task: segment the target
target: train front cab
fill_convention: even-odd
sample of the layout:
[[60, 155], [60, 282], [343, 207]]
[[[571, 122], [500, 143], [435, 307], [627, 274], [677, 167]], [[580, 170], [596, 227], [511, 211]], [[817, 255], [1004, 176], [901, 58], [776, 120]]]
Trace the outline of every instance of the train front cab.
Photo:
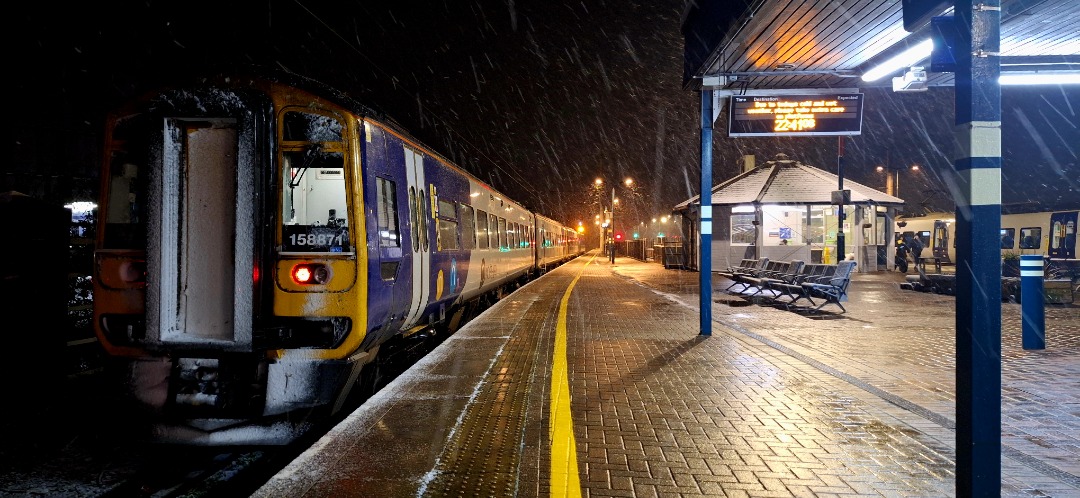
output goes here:
[[120, 359], [130, 396], [155, 419], [154, 440], [199, 444], [276, 444], [289, 440], [305, 427], [312, 408], [327, 408], [340, 399], [342, 382], [354, 376], [369, 355], [359, 348], [367, 330], [365, 227], [359, 184], [358, 122], [343, 110], [286, 87], [253, 85], [188, 91], [166, 91], [116, 115], [107, 128], [94, 283], [95, 332], [108, 353]]

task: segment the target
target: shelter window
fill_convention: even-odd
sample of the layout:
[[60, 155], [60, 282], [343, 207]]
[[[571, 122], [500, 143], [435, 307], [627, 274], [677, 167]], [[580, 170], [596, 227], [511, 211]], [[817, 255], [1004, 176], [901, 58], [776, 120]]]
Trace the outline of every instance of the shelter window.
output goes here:
[[863, 243], [866, 245], [876, 245], [883, 241], [883, 237], [878, 239], [878, 233], [875, 228], [877, 220], [874, 210], [871, 206], [866, 206], [862, 207], [859, 207], [863, 226]]
[[731, 234], [731, 245], [750, 245], [756, 243], [756, 227], [754, 224], [755, 218], [755, 214], [751, 213], [733, 213], [730, 220]]
[[826, 213], [825, 208], [815, 207], [811, 211], [811, 215], [809, 219], [808, 227], [809, 237], [809, 242], [820, 245], [825, 243], [826, 227]]

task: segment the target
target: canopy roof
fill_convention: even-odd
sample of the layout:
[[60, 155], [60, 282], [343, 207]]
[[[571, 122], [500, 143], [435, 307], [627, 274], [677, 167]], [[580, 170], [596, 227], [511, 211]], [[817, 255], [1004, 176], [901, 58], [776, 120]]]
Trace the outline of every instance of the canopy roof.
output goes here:
[[[683, 15], [684, 55], [684, 86], [742, 89], [890, 87], [892, 78], [886, 77], [866, 83], [858, 77], [873, 67], [905, 50], [931, 38], [933, 27], [929, 17], [951, 14], [955, 1], [937, 0], [905, 1], [895, 0], [760, 0], [741, 2], [726, 0], [699, 0], [688, 3]], [[1080, 66], [1077, 44], [1080, 39], [1080, 11], [1077, 0], [1000, 0], [1000, 25], [991, 28], [1000, 31], [1001, 72], [1051, 73], [1076, 71]], [[928, 86], [954, 86], [954, 72], [929, 72]], [[927, 16], [905, 22], [904, 3], [914, 10], [925, 7]], [[908, 66], [930, 66], [927, 57]], [[900, 76], [906, 68], [898, 67], [888, 76]], [[741, 15], [732, 11], [746, 5]], [[733, 13], [740, 16], [732, 22]]]
[[[789, 158], [786, 154], [780, 153], [772, 160], [728, 180], [712, 188], [711, 195], [711, 205], [717, 206], [777, 204], [781, 205], [832, 204], [832, 192], [838, 188], [838, 176]], [[864, 205], [869, 204], [888, 206], [904, 205], [903, 200], [855, 182], [844, 179], [844, 189], [851, 191], [850, 204]], [[675, 206], [675, 211], [685, 210], [698, 201], [698, 195]]]

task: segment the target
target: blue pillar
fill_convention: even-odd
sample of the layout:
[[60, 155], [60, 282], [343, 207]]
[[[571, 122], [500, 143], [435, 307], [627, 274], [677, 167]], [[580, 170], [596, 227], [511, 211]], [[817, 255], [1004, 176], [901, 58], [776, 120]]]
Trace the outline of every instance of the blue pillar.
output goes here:
[[1042, 254], [1034, 255], [1021, 255], [1020, 263], [1021, 283], [1021, 293], [1022, 343], [1023, 349], [1045, 349], [1045, 318], [1044, 295], [1044, 264]]
[[1000, 65], [1000, 0], [955, 0], [954, 16], [958, 40], [956, 49], [955, 96], [956, 120], [955, 137], [959, 147], [954, 162], [956, 177], [956, 251], [957, 255], [956, 342], [956, 496], [1000, 496], [1001, 468], [1001, 269], [1000, 252], [1001, 154]]
[[700, 335], [710, 336], [712, 324], [711, 246], [712, 238], [712, 206], [711, 201], [712, 179], [712, 152], [713, 102], [713, 90], [703, 89], [701, 93], [701, 136], [700, 140], [701, 154], [701, 185], [699, 201], [700, 227], [700, 250], [699, 267], [700, 289]]

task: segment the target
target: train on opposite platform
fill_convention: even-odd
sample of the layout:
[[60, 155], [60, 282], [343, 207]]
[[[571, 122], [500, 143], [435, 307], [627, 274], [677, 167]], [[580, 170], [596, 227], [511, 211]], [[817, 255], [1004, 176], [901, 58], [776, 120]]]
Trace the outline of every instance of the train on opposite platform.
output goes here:
[[292, 442], [310, 426], [313, 415], [339, 412], [348, 398], [376, 381], [380, 348], [395, 340], [452, 326], [481, 302], [491, 302], [546, 271], [583, 253], [578, 232], [505, 196], [424, 145], [392, 121], [345, 94], [295, 74], [206, 78], [154, 91], [122, 106], [107, 118], [93, 281], [95, 333], [123, 376], [126, 395], [151, 416], [152, 440], [193, 445], [274, 445]]
[[[1077, 260], [1077, 227], [1079, 210], [1054, 211], [1002, 214], [1000, 224], [1000, 249], [1003, 257], [1024, 254], [1041, 254], [1051, 260]], [[943, 261], [956, 262], [955, 213], [932, 213], [918, 217], [897, 217], [897, 235], [910, 248], [913, 237], [918, 236], [923, 246], [922, 256], [931, 256]]]

